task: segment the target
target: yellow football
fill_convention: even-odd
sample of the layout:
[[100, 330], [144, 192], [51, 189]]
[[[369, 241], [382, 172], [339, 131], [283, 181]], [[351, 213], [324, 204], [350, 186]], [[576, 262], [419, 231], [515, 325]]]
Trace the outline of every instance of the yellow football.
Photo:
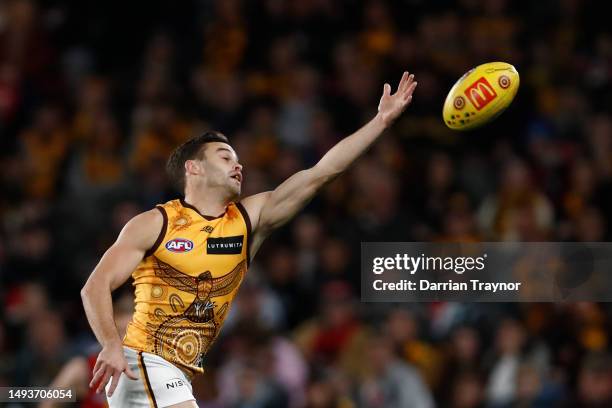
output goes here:
[[518, 90], [520, 81], [518, 72], [512, 65], [504, 62], [490, 62], [473, 68], [462, 76], [449, 91], [443, 107], [443, 118], [446, 125], [450, 128], [456, 130], [466, 130], [478, 127], [490, 121], [499, 115], [510, 105]]

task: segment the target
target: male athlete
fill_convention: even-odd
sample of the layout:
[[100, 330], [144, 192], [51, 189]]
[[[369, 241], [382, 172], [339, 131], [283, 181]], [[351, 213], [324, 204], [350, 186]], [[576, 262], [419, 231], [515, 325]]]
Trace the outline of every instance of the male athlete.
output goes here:
[[[363, 127], [331, 148], [314, 167], [296, 173], [275, 189], [239, 200], [242, 178], [242, 167], [227, 138], [218, 132], [209, 132], [189, 140], [175, 150], [168, 161], [168, 171], [184, 192], [184, 199], [173, 200], [136, 216], [125, 225], [117, 240], [106, 252], [81, 291], [84, 307], [90, 324], [102, 348], [95, 365], [91, 385], [99, 392], [106, 388], [110, 407], [197, 407], [190, 383], [192, 376], [203, 372], [203, 359], [218, 334], [251, 260], [267, 236], [294, 217], [320, 189], [347, 169], [399, 116], [411, 102], [416, 83], [413, 75], [404, 72], [396, 93], [391, 94], [391, 85], [385, 84], [377, 115]], [[119, 336], [113, 320], [111, 292], [127, 280], [131, 274], [134, 278], [135, 296], [135, 311], [123, 341]]]

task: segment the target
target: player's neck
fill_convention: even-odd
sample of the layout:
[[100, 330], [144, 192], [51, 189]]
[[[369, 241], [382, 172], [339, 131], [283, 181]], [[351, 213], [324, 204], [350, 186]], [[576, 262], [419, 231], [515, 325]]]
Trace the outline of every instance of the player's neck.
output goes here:
[[189, 188], [185, 193], [184, 201], [188, 204], [196, 208], [201, 214], [215, 217], [224, 213], [228, 203], [223, 198], [220, 194], [215, 194], [214, 192], [206, 191], [189, 191]]

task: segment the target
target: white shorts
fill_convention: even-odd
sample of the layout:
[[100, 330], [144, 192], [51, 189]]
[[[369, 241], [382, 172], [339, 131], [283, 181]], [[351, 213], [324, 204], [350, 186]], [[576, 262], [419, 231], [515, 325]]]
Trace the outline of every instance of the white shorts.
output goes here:
[[[108, 398], [109, 408], [133, 408], [150, 407], [160, 408], [191, 400], [195, 400], [190, 382], [181, 370], [166, 360], [156, 355], [144, 352], [140, 352], [124, 346], [124, 354], [131, 370], [139, 376], [138, 380], [131, 380], [126, 375], [122, 374], [112, 397]], [[111, 382], [109, 381], [106, 388], [107, 393]]]

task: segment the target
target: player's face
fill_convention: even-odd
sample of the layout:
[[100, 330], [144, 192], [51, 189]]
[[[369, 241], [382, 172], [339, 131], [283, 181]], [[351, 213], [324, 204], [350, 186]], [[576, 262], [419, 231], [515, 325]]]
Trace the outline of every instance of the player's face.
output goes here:
[[239, 197], [241, 191], [242, 175], [242, 166], [239, 162], [236, 154], [232, 147], [227, 144], [219, 142], [210, 143], [206, 148], [205, 153], [204, 167], [207, 180], [207, 184], [211, 187], [226, 187], [233, 198]]

